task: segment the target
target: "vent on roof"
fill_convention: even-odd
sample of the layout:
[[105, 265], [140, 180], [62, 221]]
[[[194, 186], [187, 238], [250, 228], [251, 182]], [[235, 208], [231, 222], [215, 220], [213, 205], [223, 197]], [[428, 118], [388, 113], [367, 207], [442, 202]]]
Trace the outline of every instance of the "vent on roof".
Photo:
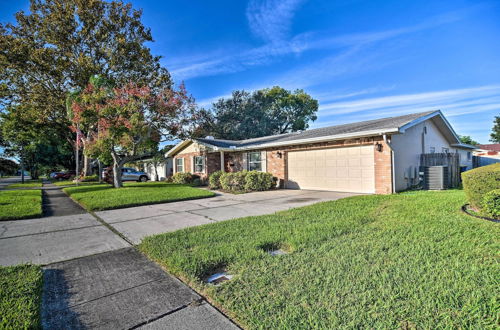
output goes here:
[[205, 139], [212, 140], [214, 140], [214, 137], [212, 136], [206, 136]]

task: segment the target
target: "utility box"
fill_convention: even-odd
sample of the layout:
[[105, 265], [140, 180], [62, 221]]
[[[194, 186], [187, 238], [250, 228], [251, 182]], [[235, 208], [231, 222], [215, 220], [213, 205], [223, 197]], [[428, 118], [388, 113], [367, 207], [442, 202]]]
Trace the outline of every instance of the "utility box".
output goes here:
[[443, 166], [440, 165], [436, 166], [425, 166], [421, 168], [421, 173], [422, 171], [424, 175], [423, 182], [423, 188], [427, 190], [441, 190], [448, 189], [450, 185], [449, 184], [449, 170], [448, 166]]

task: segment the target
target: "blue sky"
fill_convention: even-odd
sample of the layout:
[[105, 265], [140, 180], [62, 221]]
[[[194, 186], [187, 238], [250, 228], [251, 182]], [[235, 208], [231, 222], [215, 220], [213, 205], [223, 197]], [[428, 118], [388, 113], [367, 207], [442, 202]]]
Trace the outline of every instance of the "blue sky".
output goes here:
[[[155, 42], [149, 45], [154, 53], [163, 56], [162, 63], [171, 73], [176, 82], [183, 81], [200, 105], [207, 106], [217, 98], [226, 96], [236, 89], [252, 90], [277, 85], [290, 89], [301, 88], [320, 101], [318, 120], [310, 126], [318, 127], [441, 108], [459, 134], [470, 135], [483, 144], [488, 142], [494, 116], [500, 114], [500, 1], [405, 1], [305, 0], [171, 1], [133, 0], [133, 6], [143, 9], [143, 23], [151, 28]], [[0, 1], [0, 21], [12, 21], [15, 11], [28, 8], [28, 1]]]

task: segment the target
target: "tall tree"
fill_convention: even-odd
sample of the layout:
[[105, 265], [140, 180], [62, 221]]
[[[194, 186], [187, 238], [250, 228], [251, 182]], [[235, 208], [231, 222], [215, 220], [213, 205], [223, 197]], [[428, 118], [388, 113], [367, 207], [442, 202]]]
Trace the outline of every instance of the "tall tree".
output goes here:
[[500, 116], [495, 116], [494, 119], [492, 131], [490, 135], [490, 141], [496, 143], [500, 143]]
[[474, 145], [478, 145], [479, 143], [477, 141], [473, 140], [471, 136], [464, 136], [460, 135], [459, 137], [461, 142], [465, 144]]
[[35, 133], [38, 126], [42, 125], [64, 136], [59, 143], [70, 145], [75, 139], [75, 134], [68, 129], [69, 121], [66, 115], [65, 101], [67, 92], [85, 88], [90, 77], [98, 74], [118, 84], [133, 81], [154, 90], [161, 90], [172, 85], [169, 73], [160, 64], [160, 57], [152, 55], [145, 43], [153, 41], [150, 30], [141, 23], [141, 11], [133, 9], [131, 5], [118, 1], [90, 0], [30, 0], [30, 13], [21, 11], [16, 14], [16, 24], [0, 24], [0, 104], [5, 112], [20, 106], [28, 119], [25, 129]]
[[72, 104], [72, 113], [73, 127], [97, 127], [97, 131], [90, 132], [85, 151], [90, 154], [110, 154], [113, 160], [114, 187], [122, 187], [121, 170], [125, 163], [133, 161], [146, 155], [157, 149], [159, 143], [162, 139], [183, 138], [189, 136], [193, 129], [197, 125], [198, 117], [197, 109], [192, 98], [188, 95], [183, 85], [177, 89], [169, 88], [159, 91], [154, 91], [149, 87], [130, 83], [123, 86], [113, 88], [111, 94], [106, 87], [99, 87], [89, 84], [86, 88]]
[[269, 89], [263, 89], [251, 93], [244, 91], [233, 91], [231, 98], [221, 99], [214, 103], [210, 111], [203, 111], [204, 122], [197, 135], [212, 135], [218, 138], [231, 139], [235, 140], [260, 137], [269, 135], [280, 134], [307, 129], [309, 126], [309, 122], [317, 119], [318, 102], [302, 90], [290, 91], [277, 86]]

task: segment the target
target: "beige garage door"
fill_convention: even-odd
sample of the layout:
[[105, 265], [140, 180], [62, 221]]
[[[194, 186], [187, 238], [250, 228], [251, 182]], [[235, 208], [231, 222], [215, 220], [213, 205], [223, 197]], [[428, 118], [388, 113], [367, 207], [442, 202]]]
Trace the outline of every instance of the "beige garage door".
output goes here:
[[373, 146], [362, 146], [358, 147], [351, 147], [288, 152], [288, 175], [287, 188], [303, 189], [325, 190], [351, 192], [370, 193], [375, 193], [374, 166], [374, 151]]

